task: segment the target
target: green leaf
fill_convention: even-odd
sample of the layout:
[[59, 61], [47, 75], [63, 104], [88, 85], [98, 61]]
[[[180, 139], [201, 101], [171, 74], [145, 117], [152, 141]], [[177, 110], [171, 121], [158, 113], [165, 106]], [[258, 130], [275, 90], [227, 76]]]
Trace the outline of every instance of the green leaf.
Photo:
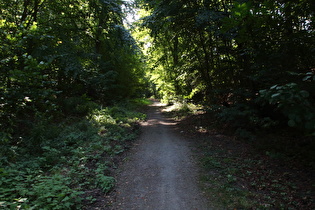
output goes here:
[[310, 80], [308, 79], [312, 78], [312, 76], [307, 76], [302, 79], [304, 81]]
[[290, 120], [289, 119], [288, 124], [290, 127], [295, 127], [296, 125], [296, 124], [294, 120]]
[[63, 198], [62, 202], [64, 202], [70, 200], [70, 198], [71, 197], [67, 196]]
[[271, 94], [271, 98], [273, 98], [277, 97], [281, 95], [280, 93], [276, 93], [272, 95]]
[[275, 85], [271, 87], [270, 88], [270, 89], [274, 89], [279, 85]]
[[300, 95], [305, 98], [309, 97], [309, 92], [304, 90], [303, 90], [301, 92], [300, 90]]

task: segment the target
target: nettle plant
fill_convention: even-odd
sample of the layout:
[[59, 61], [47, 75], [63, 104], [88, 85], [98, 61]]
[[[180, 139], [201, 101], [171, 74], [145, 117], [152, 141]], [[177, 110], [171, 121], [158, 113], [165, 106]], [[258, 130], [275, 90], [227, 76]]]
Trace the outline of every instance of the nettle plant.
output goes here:
[[291, 127], [295, 127], [304, 130], [309, 134], [315, 136], [315, 113], [311, 103], [309, 99], [310, 95], [308, 91], [300, 89], [296, 83], [290, 83], [283, 85], [275, 85], [269, 88], [270, 89], [265, 89], [260, 91], [260, 96], [271, 104], [276, 105], [277, 109], [283, 113], [288, 119], [288, 125]]

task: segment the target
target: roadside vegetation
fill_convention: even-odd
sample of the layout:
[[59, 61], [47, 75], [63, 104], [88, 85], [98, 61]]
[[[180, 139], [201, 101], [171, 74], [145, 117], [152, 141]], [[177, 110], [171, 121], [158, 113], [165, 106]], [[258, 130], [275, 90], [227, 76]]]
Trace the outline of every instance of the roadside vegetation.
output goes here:
[[135, 100], [132, 102], [127, 102], [104, 108], [94, 108], [88, 115], [80, 117], [69, 116], [63, 120], [57, 123], [44, 124], [35, 126], [30, 130], [28, 135], [19, 138], [19, 142], [15, 144], [10, 143], [2, 144], [0, 168], [0, 208], [9, 209], [66, 209], [81, 208], [92, 203], [97, 199], [94, 195], [98, 192], [105, 194], [109, 192], [115, 185], [115, 180], [110, 172], [112, 168], [115, 168], [115, 161], [118, 156], [127, 149], [130, 144], [138, 135], [138, 122], [144, 119], [145, 115], [134, 110], [140, 106], [146, 100]]
[[[155, 93], [167, 104], [183, 103], [177, 106], [178, 110], [173, 110], [173, 116], [181, 122], [189, 122], [181, 130], [183, 135], [189, 130], [201, 141], [196, 141], [203, 149], [200, 153], [204, 154], [202, 164], [205, 168], [204, 185], [210, 195], [228, 209], [314, 209], [314, 196], [315, 142], [315, 70], [314, 45], [315, 41], [314, 24], [314, 5], [310, 0], [292, 1], [256, 1], [252, 0], [244, 1], [239, 0], [225, 1], [139, 0], [141, 18], [138, 22], [139, 30], [134, 32], [135, 37], [148, 44], [143, 46], [150, 58], [148, 64], [151, 68], [151, 77], [156, 89]], [[196, 104], [201, 107], [192, 112], [190, 104]]]
[[86, 0], [73, 1], [69, 0], [58, 1], [27, 0], [23, 1], [8, 0], [0, 2], [0, 155], [0, 209], [80, 209], [84, 205], [94, 201], [97, 190], [103, 193], [110, 191], [116, 182], [108, 170], [115, 166], [115, 157], [124, 151], [129, 142], [137, 136], [137, 121], [144, 119], [144, 115], [134, 111], [136, 102], [141, 104], [141, 100], [131, 100], [135, 98], [142, 98], [147, 94], [145, 89], [147, 81], [142, 53], [136, 42], [124, 25], [124, 19], [130, 3], [117, 0], [110, 1]]
[[[211, 147], [211, 137], [207, 144], [199, 143], [206, 149], [203, 163], [206, 168], [216, 168], [217, 176], [205, 178], [209, 183], [212, 178], [234, 186], [242, 180], [250, 185], [239, 185], [247, 192], [244, 197], [267, 196], [257, 205], [250, 202], [236, 203], [234, 207], [250, 208], [250, 206], [265, 208], [309, 208], [315, 205], [309, 202], [309, 196], [314, 196], [314, 182], [296, 187], [292, 179], [299, 179], [314, 171], [315, 131], [315, 44], [314, 5], [311, 0], [289, 1], [271, 1], [237, 0], [225, 1], [203, 0], [137, 0], [133, 1], [111, 0], [65, 0], [61, 1], [27, 0], [23, 1], [7, 0], [0, 2], [0, 187], [0, 208], [37, 208], [60, 209], [81, 208], [83, 203], [93, 202], [97, 189], [105, 193], [111, 189], [115, 182], [110, 173], [110, 168], [115, 166], [114, 155], [119, 155], [136, 135], [137, 121], [144, 119], [144, 115], [134, 111], [136, 104], [150, 103], [136, 98], [154, 97], [177, 105], [176, 118], [184, 120], [186, 115], [196, 116], [196, 126], [192, 123], [194, 132], [206, 134], [223, 134], [232, 137], [227, 141], [238, 144], [239, 153], [247, 144], [260, 154], [258, 159], [250, 157], [225, 157], [213, 150], [221, 147], [218, 141]], [[274, 176], [273, 164], [297, 165], [297, 167]], [[125, 21], [133, 6], [141, 19], [130, 24]], [[244, 194], [227, 187], [221, 190], [235, 196]], [[282, 194], [287, 199], [275, 202], [271, 200]], [[233, 207], [235, 198], [225, 202]], [[294, 184], [283, 185], [288, 176], [293, 177], [286, 181]], [[224, 154], [228, 155], [230, 150], [224, 150]], [[285, 190], [264, 191], [281, 188]]]
[[[164, 108], [165, 114], [177, 120], [182, 135], [189, 138], [194, 142], [202, 171], [200, 176], [201, 186], [213, 204], [220, 209], [314, 209], [315, 205], [314, 200], [314, 190], [313, 175], [315, 171], [314, 144], [312, 137], [301, 136], [295, 131], [289, 131], [285, 129], [278, 131], [265, 130], [254, 133], [246, 133], [246, 137], [241, 133], [235, 132], [237, 128], [231, 124], [227, 124], [217, 113], [207, 109], [190, 104], [182, 104], [178, 102]], [[295, 143], [299, 140], [299, 144]]]
[[263, 1], [198, 1], [160, 0], [154, 1], [138, 0], [141, 19], [137, 22], [138, 30], [133, 31], [134, 36], [144, 43], [144, 52], [148, 52], [151, 80], [154, 84], [156, 95], [168, 103], [176, 100], [201, 104], [214, 113], [224, 123], [234, 124], [238, 133], [246, 137], [262, 128], [276, 130], [280, 127], [298, 131], [301, 135], [315, 136], [315, 114], [314, 110], [315, 80], [315, 61], [313, 44], [315, 40], [314, 25], [313, 4], [308, 0], [295, 2], [273, 1], [269, 0]]

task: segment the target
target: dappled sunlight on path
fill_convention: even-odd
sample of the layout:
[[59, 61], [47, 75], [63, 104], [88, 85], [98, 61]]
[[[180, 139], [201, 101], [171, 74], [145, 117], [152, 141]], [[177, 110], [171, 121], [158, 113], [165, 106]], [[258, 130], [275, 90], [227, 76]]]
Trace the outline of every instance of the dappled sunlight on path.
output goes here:
[[150, 106], [147, 121], [142, 123], [142, 134], [137, 146], [132, 149], [132, 154], [129, 160], [123, 165], [122, 170], [117, 179], [118, 180], [116, 196], [116, 201], [111, 209], [169, 209], [173, 210], [192, 209], [208, 209], [203, 194], [198, 187], [198, 169], [194, 160], [189, 141], [178, 137], [174, 129], [177, 123], [162, 116], [159, 110], [162, 104], [155, 102]]

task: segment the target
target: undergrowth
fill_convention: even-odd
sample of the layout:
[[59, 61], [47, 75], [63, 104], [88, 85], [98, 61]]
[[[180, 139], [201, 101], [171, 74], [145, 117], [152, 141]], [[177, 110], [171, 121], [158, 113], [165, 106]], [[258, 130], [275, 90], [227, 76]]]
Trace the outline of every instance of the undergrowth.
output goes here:
[[104, 194], [110, 191], [115, 186], [115, 180], [110, 173], [110, 168], [114, 166], [113, 159], [127, 148], [129, 142], [136, 138], [138, 133], [137, 126], [138, 121], [143, 120], [146, 116], [141, 113], [133, 111], [140, 106], [149, 102], [141, 100], [134, 100], [133, 102], [123, 103], [110, 107], [100, 108], [92, 110], [84, 117], [70, 116], [61, 121], [55, 123], [37, 122], [27, 135], [11, 136], [11, 142], [7, 141], [2, 137], [2, 145], [0, 164], [0, 209], [75, 209], [82, 208], [83, 203], [90, 203], [96, 199], [91, 196], [85, 196], [87, 191], [96, 188], [102, 190]]
[[300, 166], [293, 163], [289, 166], [282, 164], [288, 160], [280, 160], [274, 153], [258, 154], [260, 153], [253, 154], [254, 151], [247, 151], [249, 147], [239, 142], [229, 142], [232, 140], [216, 139], [207, 139], [202, 147], [204, 154], [201, 160], [202, 167], [204, 172], [201, 178], [204, 189], [214, 202], [219, 204], [228, 209], [314, 209], [314, 204], [312, 198], [314, 194], [312, 188], [310, 175], [305, 171], [299, 169]]
[[183, 102], [174, 102], [173, 104], [166, 107], [163, 111], [165, 113], [171, 117], [175, 118], [176, 119], [180, 119], [188, 115], [190, 115], [196, 113], [197, 110], [201, 108], [201, 107], [191, 103]]
[[[195, 140], [200, 145], [198, 151], [201, 157], [200, 163], [202, 170], [201, 180], [203, 189], [210, 198], [212, 204], [217, 206], [217, 209], [314, 209], [314, 186], [312, 179], [312, 174], [314, 171], [314, 145], [312, 136], [306, 136], [296, 135], [296, 132], [287, 129], [275, 130], [276, 122], [268, 118], [263, 118], [249, 107], [241, 106], [237, 106], [230, 108], [220, 107], [220, 111], [216, 109], [195, 111], [193, 109], [188, 111], [182, 112], [181, 106], [184, 110], [188, 110], [183, 105], [173, 105], [166, 109], [173, 118], [180, 118], [179, 125], [183, 133], [182, 135], [188, 136]], [[249, 129], [254, 126], [256, 129]]]

